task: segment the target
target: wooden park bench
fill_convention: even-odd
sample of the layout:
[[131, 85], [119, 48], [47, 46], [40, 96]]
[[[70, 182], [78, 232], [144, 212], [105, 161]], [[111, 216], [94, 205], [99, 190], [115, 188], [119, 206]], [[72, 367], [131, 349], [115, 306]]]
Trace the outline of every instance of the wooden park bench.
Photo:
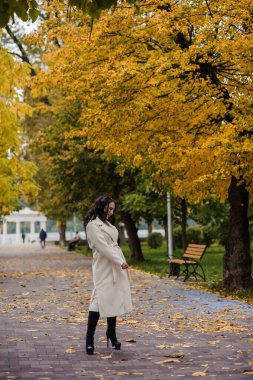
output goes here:
[[[189, 244], [186, 249], [183, 255], [180, 259], [178, 258], [174, 258], [168, 259], [169, 265], [169, 276], [175, 274], [175, 268], [177, 271], [176, 279], [181, 275], [185, 276], [183, 281], [186, 281], [189, 277], [194, 276], [196, 280], [198, 276], [205, 281], [205, 275], [204, 270], [200, 262], [204, 255], [206, 249], [206, 245], [193, 244]], [[184, 268], [181, 274], [181, 267]]]

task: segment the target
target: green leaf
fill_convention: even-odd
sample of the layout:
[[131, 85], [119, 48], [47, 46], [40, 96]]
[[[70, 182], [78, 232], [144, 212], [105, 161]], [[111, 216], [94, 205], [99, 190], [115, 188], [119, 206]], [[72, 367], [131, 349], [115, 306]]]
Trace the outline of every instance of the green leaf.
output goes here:
[[39, 14], [39, 11], [37, 9], [33, 8], [34, 9], [30, 9], [29, 12], [29, 16], [32, 20], [32, 22], [35, 22]]

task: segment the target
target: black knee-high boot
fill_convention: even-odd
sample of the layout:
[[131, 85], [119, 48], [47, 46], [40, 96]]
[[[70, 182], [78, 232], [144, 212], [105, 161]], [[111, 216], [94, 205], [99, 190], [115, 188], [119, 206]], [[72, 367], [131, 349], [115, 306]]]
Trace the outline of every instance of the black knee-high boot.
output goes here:
[[121, 343], [117, 340], [116, 333], [116, 317], [110, 317], [108, 318], [107, 319], [107, 329], [106, 333], [107, 339], [107, 348], [109, 345], [109, 339], [110, 339], [112, 346], [113, 349], [120, 350], [121, 346]]
[[86, 339], [86, 353], [89, 354], [93, 354], [94, 352], [94, 336], [98, 320], [99, 320], [99, 312], [89, 311], [88, 318], [87, 330]]

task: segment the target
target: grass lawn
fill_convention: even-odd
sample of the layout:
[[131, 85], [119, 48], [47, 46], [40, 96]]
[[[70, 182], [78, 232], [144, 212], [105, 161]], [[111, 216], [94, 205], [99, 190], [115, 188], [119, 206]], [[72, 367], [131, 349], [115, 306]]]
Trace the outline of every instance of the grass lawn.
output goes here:
[[[196, 288], [202, 288], [207, 289], [213, 292], [218, 293], [231, 298], [241, 299], [252, 304], [253, 304], [253, 288], [246, 290], [234, 292], [229, 292], [221, 287], [222, 274], [222, 263], [224, 251], [224, 247], [217, 245], [215, 246], [208, 247], [201, 262], [205, 272], [206, 278], [206, 282], [198, 281], [188, 281], [185, 283]], [[161, 277], [168, 276], [168, 264], [167, 247], [164, 240], [162, 247], [155, 249], [150, 249], [146, 242], [142, 242], [142, 249], [145, 261], [141, 262], [138, 262], [130, 258], [130, 251], [128, 246], [124, 245], [122, 249], [130, 266], [142, 270], [146, 272], [155, 274]], [[176, 250], [173, 254], [174, 257], [181, 257], [183, 250]], [[253, 272], [253, 263], [252, 265], [252, 274]]]
[[[128, 246], [124, 245], [122, 249], [126, 257], [129, 264], [130, 265], [150, 273], [156, 274], [159, 276], [163, 277], [168, 275], [168, 256], [166, 251], [167, 249], [165, 241], [164, 240], [162, 247], [155, 249], [149, 248], [146, 242], [142, 242], [142, 246], [143, 254], [145, 258], [145, 262], [137, 262], [130, 258], [130, 252]], [[224, 248], [220, 246], [208, 248], [202, 260], [202, 265], [205, 271], [207, 281], [220, 281], [222, 278], [222, 260], [224, 252]], [[182, 253], [182, 250], [178, 250], [174, 252], [174, 257], [181, 257]]]
[[[185, 283], [196, 288], [204, 288], [216, 293], [218, 293], [228, 297], [240, 299], [253, 304], [253, 288], [247, 290], [235, 292], [229, 292], [222, 288], [221, 284], [222, 276], [222, 262], [224, 251], [224, 247], [216, 245], [208, 248], [202, 260], [202, 265], [206, 275], [206, 282], [198, 281], [188, 281]], [[142, 249], [145, 260], [140, 262], [133, 260], [130, 256], [130, 251], [128, 245], [124, 245], [121, 247], [128, 263], [132, 267], [136, 268], [149, 273], [155, 274], [161, 277], [165, 277], [168, 276], [168, 259], [166, 243], [164, 240], [162, 247], [155, 249], [150, 248], [147, 244], [147, 242], [142, 242]], [[174, 257], [181, 257], [182, 253], [182, 250], [178, 250], [174, 252]], [[81, 247], [76, 249], [86, 254], [87, 254], [87, 247]], [[252, 266], [252, 274], [253, 272], [253, 264]]]

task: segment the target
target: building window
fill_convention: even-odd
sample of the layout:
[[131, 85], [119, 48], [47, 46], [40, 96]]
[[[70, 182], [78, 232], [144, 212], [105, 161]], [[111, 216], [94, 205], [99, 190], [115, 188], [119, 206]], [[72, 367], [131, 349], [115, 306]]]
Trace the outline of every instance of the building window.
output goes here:
[[35, 223], [35, 233], [39, 233], [41, 229], [40, 224], [39, 220], [38, 222], [37, 220]]
[[30, 222], [21, 222], [20, 225], [20, 230], [22, 234], [24, 232], [26, 234], [30, 233]]
[[16, 234], [16, 223], [14, 222], [7, 222], [7, 234]]

